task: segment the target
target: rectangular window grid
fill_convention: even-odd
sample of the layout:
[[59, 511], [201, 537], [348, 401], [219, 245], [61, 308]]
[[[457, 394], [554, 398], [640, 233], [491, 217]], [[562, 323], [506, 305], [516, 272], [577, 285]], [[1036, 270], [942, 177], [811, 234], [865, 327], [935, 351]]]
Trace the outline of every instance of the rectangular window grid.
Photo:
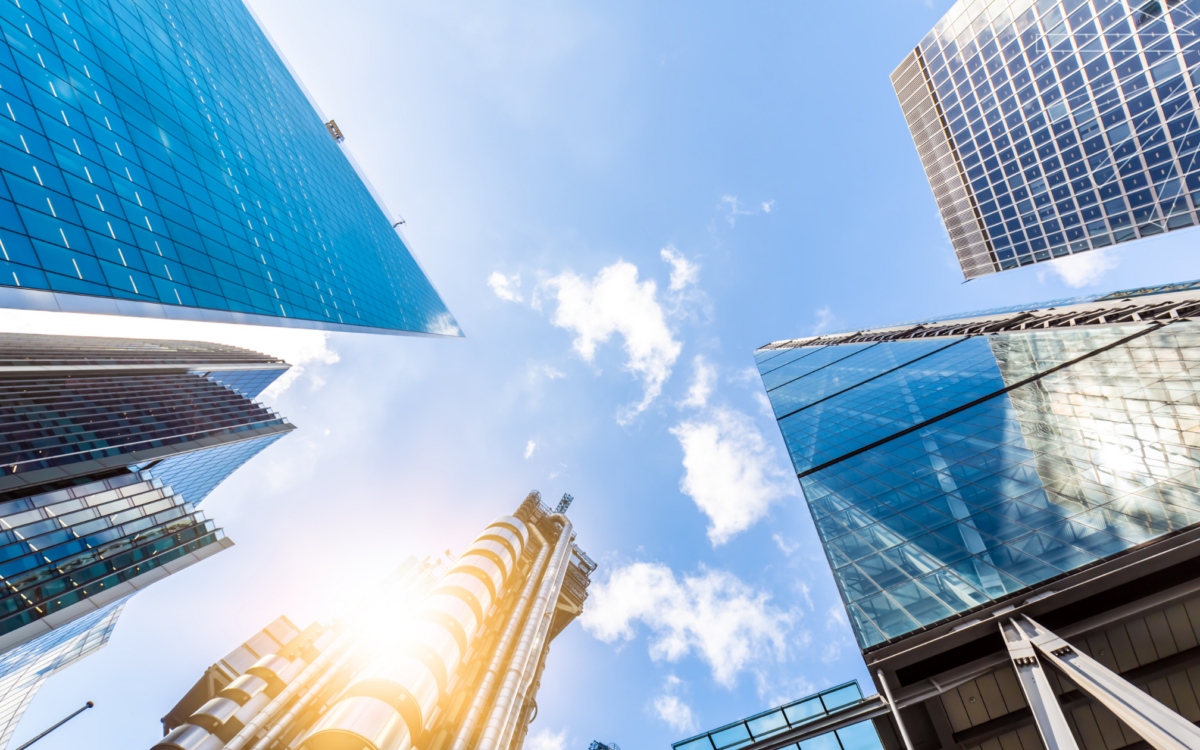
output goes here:
[[156, 5], [126, 0], [28, 0], [0, 4], [0, 162], [0, 285], [255, 316], [255, 323], [323, 327], [343, 326], [444, 335], [461, 335], [453, 317], [248, 10], [238, 0], [188, 0]]
[[223, 531], [147, 472], [129, 474], [80, 486], [2, 503], [0, 514], [0, 635], [9, 633], [188, 554], [223, 538]]
[[959, 0], [893, 75], [893, 81], [967, 278], [1194, 226], [1200, 198], [1200, 127], [1197, 120], [1197, 89], [1200, 79], [1200, 0], [1004, 0], [988, 3]]

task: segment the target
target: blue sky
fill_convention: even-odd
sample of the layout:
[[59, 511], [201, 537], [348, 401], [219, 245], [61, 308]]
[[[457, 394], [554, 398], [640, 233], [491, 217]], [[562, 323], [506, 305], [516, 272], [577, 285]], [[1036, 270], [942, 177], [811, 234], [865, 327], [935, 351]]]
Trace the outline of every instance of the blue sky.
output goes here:
[[951, 3], [947, 0], [859, 3], [409, 2], [252, 0], [252, 5], [391, 208], [407, 218], [407, 236], [468, 337], [460, 341], [308, 333], [14, 313], [0, 314], [0, 329], [208, 338], [278, 353], [297, 363], [298, 374], [269, 400], [300, 428], [222, 486], [203, 506], [238, 546], [150, 588], [130, 603], [108, 648], [48, 681], [13, 739], [14, 747], [91, 698], [98, 706], [37, 747], [148, 748], [161, 733], [157, 721], [211, 663], [281, 613], [301, 624], [328, 619], [407, 557], [461, 550], [493, 516], [511, 511], [532, 488], [551, 501], [570, 491], [580, 544], [600, 563], [584, 622], [572, 625], [553, 645], [528, 748], [583, 748], [593, 739], [619, 742], [625, 750], [668, 747], [671, 742], [850, 678], [869, 683], [776, 427], [767, 414], [751, 355], [763, 343], [817, 332], [1198, 277], [1193, 231], [963, 284], [887, 76]]

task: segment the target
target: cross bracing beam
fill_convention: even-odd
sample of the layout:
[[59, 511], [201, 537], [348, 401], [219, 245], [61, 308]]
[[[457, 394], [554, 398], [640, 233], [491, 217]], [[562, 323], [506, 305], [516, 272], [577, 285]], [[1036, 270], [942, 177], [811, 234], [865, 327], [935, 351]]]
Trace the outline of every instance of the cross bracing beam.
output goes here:
[[[1025, 640], [1037, 651], [1037, 657], [1048, 661], [1082, 691], [1104, 705], [1157, 750], [1195, 750], [1200, 747], [1200, 729], [1184, 718], [1088, 656], [1077, 651], [1057, 635], [1041, 626], [1027, 616], [1006, 623], [1005, 632], [1007, 638], [1010, 625], [1027, 636]], [[1050, 697], [1061, 717], [1061, 709], [1052, 693]]]
[[1016, 674], [1044, 742], [1048, 750], [1080, 750], [1050, 684], [1044, 667], [1038, 657], [1031, 633], [1024, 620], [1007, 620], [1000, 626]]

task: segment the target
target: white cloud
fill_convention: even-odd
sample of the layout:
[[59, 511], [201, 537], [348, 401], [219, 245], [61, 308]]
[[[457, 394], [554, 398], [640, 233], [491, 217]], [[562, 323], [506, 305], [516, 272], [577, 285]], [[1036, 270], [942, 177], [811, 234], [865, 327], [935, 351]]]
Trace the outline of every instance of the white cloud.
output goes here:
[[757, 368], [748, 366], [735, 371], [729, 375], [727, 379], [731, 382], [740, 386], [760, 389], [762, 384], [761, 378]]
[[525, 449], [524, 453], [524, 457], [527, 461], [532, 456], [534, 452], [537, 447], [537, 443], [533, 440], [529, 440]]
[[681, 491], [688, 495], [709, 518], [708, 536], [714, 546], [721, 545], [759, 520], [775, 500], [796, 494], [794, 477], [777, 467], [775, 452], [748, 416], [736, 410], [721, 408], [713, 411], [707, 418], [684, 422], [671, 429], [683, 448], [685, 473], [680, 484]]
[[680, 291], [691, 284], [695, 284], [698, 280], [700, 266], [684, 257], [673, 245], [661, 250], [661, 256], [664, 262], [669, 263], [672, 267], [669, 287], [670, 291]]
[[757, 207], [752, 208], [745, 208], [737, 196], [729, 195], [723, 195], [719, 206], [727, 212], [725, 217], [730, 226], [734, 227], [738, 216], [749, 216], [754, 215], [760, 212], [765, 213], [770, 213], [773, 208], [775, 200], [768, 201], [759, 203]]
[[727, 195], [722, 197], [722, 203], [726, 204], [728, 212], [726, 219], [731, 227], [735, 225], [738, 215], [751, 215], [755, 212], [743, 210], [740, 205], [740, 202], [736, 196]]
[[549, 380], [554, 380], [566, 377], [564, 373], [549, 364], [530, 362], [527, 366], [527, 374], [528, 378], [531, 383], [536, 382], [539, 378], [543, 377]]
[[668, 675], [664, 685], [663, 692], [654, 698], [653, 705], [655, 714], [669, 725], [675, 731], [681, 733], [690, 733], [695, 731], [696, 723], [694, 715], [689, 705], [681, 700], [675, 693], [683, 684], [681, 680], [674, 675]]
[[[1107, 249], [1098, 249], [1082, 253], [1070, 255], [1050, 261], [1047, 265], [1049, 270], [1053, 272], [1068, 286], [1074, 288], [1086, 287], [1098, 283], [1107, 272], [1115, 268], [1119, 262], [1117, 257]], [[1044, 279], [1044, 271], [1038, 275]]]
[[819, 658], [824, 664], [829, 664], [840, 659], [843, 645], [843, 641], [828, 641], [823, 645]]
[[525, 745], [532, 750], [566, 750], [567, 744], [567, 732], [566, 727], [557, 733], [552, 732], [549, 728], [543, 728], [529, 735]]
[[816, 311], [817, 322], [812, 329], [812, 335], [819, 335], [830, 329], [836, 321], [836, 317], [829, 306], [824, 306]]
[[624, 368], [643, 381], [644, 393], [641, 402], [624, 407], [617, 416], [618, 423], [628, 424], [658, 397], [682, 348], [673, 336], [657, 298], [657, 287], [654, 281], [638, 282], [638, 268], [624, 260], [600, 270], [596, 278], [590, 281], [568, 271], [545, 281], [541, 286], [553, 295], [558, 305], [552, 320], [554, 326], [575, 332], [574, 349], [587, 362], [593, 362], [597, 346], [608, 341], [615, 332], [623, 337], [626, 356]]
[[[264, 391], [259, 400], [271, 402], [306, 373], [305, 365], [332, 364], [339, 362], [339, 354], [329, 346], [329, 332], [266, 326], [259, 326], [71, 313], [5, 310], [0, 318], [0, 329], [6, 332], [127, 338], [201, 341], [235, 346], [282, 359], [293, 366]], [[310, 385], [315, 391], [325, 382], [314, 373]]]
[[777, 675], [768, 676], [760, 673], [756, 677], [758, 682], [757, 687], [758, 694], [764, 705], [773, 707], [783, 705], [791, 702], [802, 696], [811, 695], [819, 689], [803, 675], [784, 677]]
[[760, 413], [769, 420], [773, 421], [776, 419], [773, 407], [768, 397], [759, 390], [753, 393], [756, 404], [759, 408]]
[[707, 405], [708, 399], [712, 394], [717, 377], [717, 369], [700, 354], [693, 358], [693, 379], [689, 387], [687, 398], [680, 403], [681, 407], [703, 408]]
[[506, 276], [497, 271], [492, 273], [488, 280], [488, 285], [500, 299], [508, 301], [519, 302], [523, 301], [522, 296], [518, 290], [521, 284], [519, 273], [511, 276]]
[[845, 626], [847, 622], [845, 610], [841, 604], [833, 604], [827, 612], [826, 628], [835, 628]]
[[776, 533], [771, 536], [779, 549], [786, 555], [791, 556], [799, 547], [799, 543], [790, 542], [784, 538], [781, 534]]
[[606, 580], [592, 583], [589, 604], [581, 618], [587, 632], [607, 643], [634, 639], [639, 622], [651, 630], [649, 653], [653, 660], [675, 662], [694, 652], [710, 666], [715, 681], [732, 688], [739, 672], [759, 664], [773, 664], [786, 658], [787, 637], [795, 617], [770, 605], [770, 593], [758, 591], [728, 572], [701, 567], [696, 575], [685, 575], [680, 581], [671, 569], [660, 563], [637, 562], [615, 568]]

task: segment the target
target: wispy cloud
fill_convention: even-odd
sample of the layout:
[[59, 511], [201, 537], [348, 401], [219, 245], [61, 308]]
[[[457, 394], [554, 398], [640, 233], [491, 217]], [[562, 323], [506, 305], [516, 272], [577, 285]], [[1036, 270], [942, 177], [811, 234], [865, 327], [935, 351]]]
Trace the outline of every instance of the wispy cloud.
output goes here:
[[655, 714], [675, 731], [681, 733], [690, 733], [696, 730], [696, 722], [691, 707], [676, 694], [685, 685], [676, 675], [667, 675], [662, 691], [654, 698], [653, 705]]
[[671, 270], [669, 287], [670, 291], [680, 291], [689, 285], [694, 284], [698, 281], [700, 266], [684, 257], [674, 246], [671, 245], [661, 250], [661, 256], [663, 260], [671, 265]]
[[785, 555], [790, 556], [799, 549], [799, 544], [789, 541], [779, 533], [776, 533], [771, 536], [777, 546]]
[[1071, 288], [1080, 288], [1095, 285], [1111, 270], [1118, 266], [1119, 258], [1107, 248], [1104, 248], [1066, 256], [1045, 263], [1046, 268], [1039, 271], [1039, 279], [1044, 281], [1047, 271], [1052, 272], [1064, 283]]
[[564, 373], [549, 364], [533, 362], [531, 361], [527, 366], [527, 376], [531, 383], [536, 381], [543, 377], [549, 380], [554, 380], [567, 377]]
[[574, 332], [573, 348], [586, 362], [593, 362], [598, 345], [606, 342], [616, 333], [623, 338], [626, 357], [623, 367], [642, 381], [645, 391], [641, 401], [622, 408], [616, 417], [621, 425], [629, 424], [659, 396], [682, 349], [666, 322], [665, 314], [658, 300], [657, 287], [653, 280], [639, 281], [637, 267], [624, 260], [602, 269], [594, 279], [589, 280], [569, 271], [544, 281], [540, 286], [556, 299], [557, 308], [552, 319], [553, 325]]
[[847, 622], [845, 610], [841, 604], [833, 604], [827, 612], [826, 628], [835, 628], [845, 626]]
[[758, 521], [776, 500], [796, 494], [794, 478], [779, 467], [773, 447], [768, 444], [750, 417], [734, 409], [720, 408], [703, 418], [685, 421], [670, 430], [683, 447], [683, 464], [685, 471], [680, 487], [709, 518], [708, 537], [715, 547], [723, 544]]
[[488, 280], [488, 285], [499, 298], [503, 300], [517, 302], [522, 302], [523, 298], [519, 290], [521, 282], [519, 273], [507, 276], [497, 271], [492, 273]]
[[772, 606], [770, 593], [753, 588], [729, 572], [701, 567], [697, 573], [680, 577], [662, 563], [638, 562], [613, 568], [607, 579], [592, 584], [589, 604], [581, 618], [586, 631], [608, 644], [635, 639], [639, 623], [651, 631], [649, 654], [654, 661], [676, 662], [694, 652], [709, 666], [716, 682], [732, 688], [740, 671], [759, 665], [771, 665], [786, 658], [788, 638], [795, 615]]
[[687, 398], [679, 404], [681, 408], [704, 408], [707, 404], [709, 398], [713, 392], [717, 376], [716, 368], [701, 355], [696, 355], [693, 359], [693, 378], [689, 388]]
[[565, 728], [556, 733], [548, 728], [543, 728], [529, 735], [525, 745], [532, 750], [566, 750], [567, 744], [567, 729]]
[[524, 453], [524, 457], [527, 461], [532, 456], [535, 451], [537, 447], [537, 443], [533, 440], [529, 440], [526, 446]]
[[765, 213], [771, 213], [775, 200], [761, 202], [753, 208], [746, 208], [736, 195], [723, 195], [718, 208], [724, 211], [726, 220], [731, 228], [735, 226], [738, 216], [751, 216], [760, 212]]
[[818, 309], [815, 313], [817, 321], [812, 330], [812, 335], [817, 336], [831, 329], [836, 321], [836, 317], [831, 308], [827, 305]]

